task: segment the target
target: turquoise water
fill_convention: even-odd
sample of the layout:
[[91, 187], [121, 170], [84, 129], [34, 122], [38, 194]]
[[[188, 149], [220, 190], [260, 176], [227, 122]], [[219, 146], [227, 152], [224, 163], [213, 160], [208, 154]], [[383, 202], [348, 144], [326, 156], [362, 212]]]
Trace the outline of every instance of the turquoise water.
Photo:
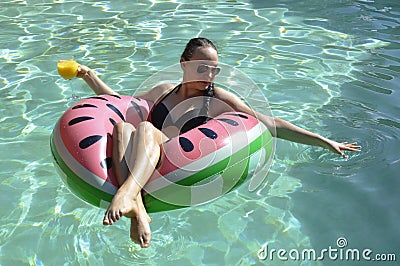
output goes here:
[[[398, 1], [226, 1], [201, 1], [194, 3], [187, 1], [2, 1], [0, 5], [0, 84], [0, 124], [0, 201], [0, 265], [282, 265], [280, 259], [260, 260], [256, 253], [264, 245], [277, 249], [314, 249], [318, 251], [331, 246], [335, 248], [338, 237], [345, 237], [349, 248], [370, 249], [376, 254], [395, 253], [400, 260], [399, 197], [399, 98], [400, 49], [399, 40], [400, 6]], [[142, 250], [128, 239], [129, 221], [125, 219], [110, 227], [103, 227], [101, 223], [104, 210], [84, 204], [67, 190], [53, 168], [49, 145], [49, 137], [55, 123], [67, 107], [73, 103], [72, 94], [84, 97], [91, 95], [90, 89], [80, 80], [65, 81], [57, 75], [56, 60], [72, 58], [95, 69], [106, 83], [122, 93], [131, 94], [152, 74], [177, 62], [187, 40], [196, 36], [209, 37], [220, 49], [220, 61], [244, 72], [256, 82], [269, 100], [274, 115], [333, 139], [360, 142], [363, 147], [363, 153], [353, 154], [346, 160], [320, 149], [279, 140], [273, 164], [266, 180], [256, 192], [249, 192], [246, 186], [211, 203], [187, 209], [152, 215], [153, 242], [151, 248]], [[377, 262], [331, 260], [327, 257], [321, 261], [287, 261], [284, 265], [373, 265]], [[380, 265], [395, 265], [397, 262], [381, 262]]]

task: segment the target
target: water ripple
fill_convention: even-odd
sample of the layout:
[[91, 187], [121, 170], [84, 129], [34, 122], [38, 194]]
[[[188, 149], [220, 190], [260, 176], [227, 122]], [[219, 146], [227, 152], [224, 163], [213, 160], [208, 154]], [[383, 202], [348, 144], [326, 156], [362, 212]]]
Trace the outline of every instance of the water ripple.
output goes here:
[[[2, 1], [0, 21], [4, 26], [0, 37], [1, 49], [0, 99], [2, 111], [0, 137], [2, 153], [0, 157], [1, 190], [0, 197], [7, 207], [1, 209], [0, 247], [3, 265], [25, 264], [28, 260], [32, 265], [105, 265], [160, 264], [164, 262], [189, 265], [216, 264], [221, 265], [258, 264], [256, 253], [262, 244], [272, 243], [278, 247], [311, 247], [306, 218], [292, 214], [294, 202], [290, 195], [297, 192], [316, 192], [322, 189], [310, 181], [308, 176], [320, 176], [319, 182], [330, 185], [340, 181], [341, 187], [360, 197], [359, 190], [372, 197], [366, 203], [385, 206], [392, 199], [375, 196], [389, 194], [381, 183], [394, 182], [390, 177], [398, 165], [399, 112], [397, 87], [400, 68], [397, 30], [400, 23], [399, 15], [393, 2], [349, 1], [322, 3], [326, 8], [295, 1], [276, 4], [259, 1], [199, 2], [164, 2], [82, 1], [57, 1], [53, 3]], [[124, 219], [111, 227], [103, 227], [101, 223], [103, 211], [86, 205], [76, 198], [64, 187], [51, 166], [48, 139], [55, 122], [69, 104], [72, 85], [78, 95], [87, 96], [91, 91], [78, 80], [66, 83], [58, 77], [55, 66], [58, 59], [67, 59], [72, 57], [96, 70], [106, 82], [121, 92], [132, 93], [147, 77], [174, 62], [179, 64], [179, 56], [188, 38], [202, 35], [214, 40], [219, 48], [222, 62], [238, 68], [249, 75], [266, 93], [276, 115], [335, 139], [354, 140], [363, 144], [363, 153], [351, 154], [348, 161], [321, 149], [292, 144], [280, 144], [275, 163], [266, 183], [255, 193], [250, 193], [245, 187], [210, 204], [189, 209], [152, 215], [153, 242], [151, 249], [141, 250], [129, 240], [129, 221]], [[344, 228], [327, 222], [327, 234]], [[335, 189], [321, 201], [334, 199]], [[254, 100], [253, 105], [262, 108], [263, 102]], [[323, 208], [315, 207], [315, 213], [323, 213]], [[338, 13], [344, 20], [336, 24]], [[385, 182], [375, 179], [372, 175], [380, 176]], [[354, 203], [346, 206], [362, 209]]]

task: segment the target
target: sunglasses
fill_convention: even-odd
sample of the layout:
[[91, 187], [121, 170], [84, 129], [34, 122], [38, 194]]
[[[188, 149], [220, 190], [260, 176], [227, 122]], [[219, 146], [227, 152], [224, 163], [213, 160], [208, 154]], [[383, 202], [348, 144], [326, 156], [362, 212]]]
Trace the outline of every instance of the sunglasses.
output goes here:
[[221, 69], [220, 67], [210, 66], [211, 65], [200, 64], [197, 68], [197, 73], [201, 74], [206, 72], [211, 71], [212, 74], [214, 75], [218, 75], [220, 73]]

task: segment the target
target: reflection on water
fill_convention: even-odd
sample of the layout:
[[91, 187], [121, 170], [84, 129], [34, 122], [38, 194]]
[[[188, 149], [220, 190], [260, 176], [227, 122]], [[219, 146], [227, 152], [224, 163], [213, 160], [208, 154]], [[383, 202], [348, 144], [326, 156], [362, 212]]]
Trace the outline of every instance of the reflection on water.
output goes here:
[[[0, 20], [2, 27], [0, 59], [1, 142], [0, 167], [0, 196], [3, 206], [0, 210], [0, 264], [61, 265], [161, 264], [198, 265], [258, 265], [257, 251], [264, 244], [285, 248], [326, 247], [343, 234], [355, 245], [390, 250], [390, 243], [398, 243], [396, 201], [396, 171], [398, 165], [399, 131], [397, 89], [399, 68], [397, 33], [399, 18], [396, 3], [374, 3], [367, 1], [315, 2], [263, 1], [215, 3], [165, 2], [160, 1], [144, 2], [103, 1], [32, 3], [3, 1]], [[151, 75], [179, 61], [179, 56], [188, 39], [199, 35], [213, 39], [219, 48], [221, 62], [239, 68], [260, 86], [267, 96], [274, 114], [329, 137], [362, 142], [365, 152], [351, 155], [347, 161], [320, 149], [279, 141], [275, 161], [265, 183], [256, 192], [250, 193], [246, 186], [207, 205], [152, 215], [153, 242], [151, 249], [141, 250], [129, 240], [127, 218], [108, 228], [101, 225], [103, 211], [87, 205], [76, 198], [64, 187], [52, 166], [48, 142], [50, 133], [56, 121], [70, 104], [71, 85], [80, 98], [92, 93], [80, 80], [65, 81], [57, 76], [56, 61], [74, 56], [76, 60], [95, 69], [106, 83], [122, 93], [131, 94]], [[360, 230], [354, 234], [354, 225]], [[278, 261], [270, 265], [280, 265]]]

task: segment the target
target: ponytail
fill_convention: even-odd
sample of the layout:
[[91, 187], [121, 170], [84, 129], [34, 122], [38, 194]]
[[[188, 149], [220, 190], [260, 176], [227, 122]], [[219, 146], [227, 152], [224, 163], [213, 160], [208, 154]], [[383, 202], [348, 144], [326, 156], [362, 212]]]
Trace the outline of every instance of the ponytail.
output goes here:
[[207, 88], [204, 93], [204, 103], [202, 108], [200, 111], [200, 115], [204, 117], [206, 117], [206, 122], [211, 119], [209, 115], [209, 111], [211, 99], [214, 95], [214, 82], [207, 87]]

